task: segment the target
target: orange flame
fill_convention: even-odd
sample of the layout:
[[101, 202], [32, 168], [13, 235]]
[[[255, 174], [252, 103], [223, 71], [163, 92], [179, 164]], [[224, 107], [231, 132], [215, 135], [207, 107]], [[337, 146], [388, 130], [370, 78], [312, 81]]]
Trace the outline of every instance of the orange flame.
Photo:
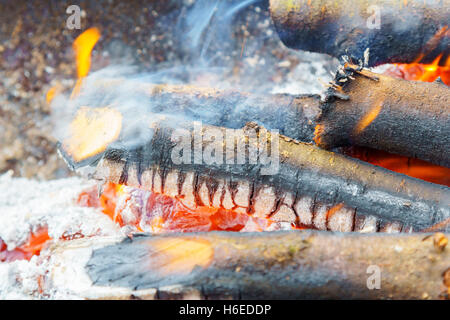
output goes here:
[[[434, 183], [450, 186], [450, 169], [445, 167], [438, 166], [418, 159], [411, 158], [390, 154], [386, 152], [367, 148], [361, 148], [353, 147], [346, 150], [347, 154], [360, 159], [393, 171]], [[433, 38], [429, 40], [422, 53], [413, 63], [405, 64], [396, 64], [387, 70], [385, 74], [407, 80], [412, 80], [428, 82], [434, 82], [439, 76], [446, 85], [450, 85], [450, 57], [446, 56], [442, 53], [436, 57], [432, 63], [427, 64], [421, 63], [428, 52], [433, 51], [443, 39], [450, 36], [449, 26], [445, 26], [437, 32]]]
[[450, 59], [447, 59], [444, 65], [440, 65], [443, 55], [441, 54], [430, 64], [423, 64], [416, 62], [408, 64], [396, 64], [386, 72], [391, 75], [396, 75], [401, 78], [408, 80], [422, 81], [427, 82], [434, 82], [439, 76], [446, 85], [450, 85]]
[[100, 31], [96, 28], [89, 28], [76, 38], [73, 44], [73, 48], [76, 53], [77, 73], [78, 78], [86, 77], [90, 69], [91, 61], [91, 53], [95, 45], [100, 37]]
[[53, 99], [55, 95], [57, 90], [56, 91], [56, 86], [52, 86], [54, 87], [51, 87], [48, 91], [46, 95], [46, 99], [47, 103], [50, 103]]
[[161, 275], [168, 276], [174, 274], [189, 274], [195, 267], [205, 268], [211, 264], [213, 257], [214, 251], [209, 241], [202, 239], [189, 239], [163, 238], [153, 243], [151, 250], [151, 269], [158, 271], [163, 274]]
[[89, 72], [91, 64], [91, 53], [95, 45], [101, 36], [100, 31], [96, 28], [89, 28], [76, 38], [73, 44], [73, 50], [75, 51], [76, 57], [77, 75], [78, 79], [75, 87], [72, 93], [72, 97], [76, 96], [79, 92], [81, 87], [82, 79], [87, 76]]

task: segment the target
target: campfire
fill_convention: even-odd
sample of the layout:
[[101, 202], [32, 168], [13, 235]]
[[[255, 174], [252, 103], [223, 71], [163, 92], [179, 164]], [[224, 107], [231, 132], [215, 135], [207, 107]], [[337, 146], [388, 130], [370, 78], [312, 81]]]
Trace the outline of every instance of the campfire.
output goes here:
[[[450, 295], [450, 261], [447, 245], [450, 228], [450, 115], [450, 71], [448, 13], [440, 5], [418, 1], [388, 2], [381, 12], [381, 27], [377, 29], [377, 9], [365, 8], [365, 2], [346, 0], [336, 7], [333, 1], [273, 0], [264, 6], [257, 1], [214, 1], [215, 5], [199, 0], [177, 12], [177, 23], [187, 30], [182, 64], [150, 71], [108, 61], [96, 65], [103, 38], [110, 30], [100, 23], [81, 30], [72, 45], [77, 78], [69, 85], [58, 82], [47, 90], [45, 99], [52, 110], [56, 147], [61, 158], [77, 177], [50, 183], [40, 182], [28, 188], [47, 191], [42, 197], [54, 201], [25, 223], [0, 234], [0, 264], [17, 274], [13, 287], [22, 286], [24, 276], [19, 272], [21, 263], [27, 263], [33, 288], [26, 293], [36, 298], [151, 299], [448, 299]], [[250, 41], [246, 32], [235, 55], [239, 60], [222, 59], [233, 66], [218, 64], [222, 53], [214, 45], [225, 51], [235, 38], [219, 39], [235, 22], [235, 16], [250, 10], [266, 13], [274, 31], [266, 34], [285, 50], [302, 50], [328, 54], [340, 61], [319, 92], [280, 92], [266, 89], [277, 85], [276, 75], [246, 74], [258, 64], [250, 59], [246, 68], [241, 60]], [[382, 271], [382, 287], [369, 288], [368, 271], [374, 268]], [[11, 185], [11, 194], [22, 188], [22, 182], [8, 175], [0, 176], [0, 185]], [[263, 41], [267, 59], [278, 55]], [[42, 195], [23, 195], [31, 203]], [[11, 288], [0, 282], [5, 297]], [[64, 207], [72, 215], [64, 218]], [[164, 19], [176, 19], [169, 13]], [[412, 19], [428, 21], [416, 24]]]

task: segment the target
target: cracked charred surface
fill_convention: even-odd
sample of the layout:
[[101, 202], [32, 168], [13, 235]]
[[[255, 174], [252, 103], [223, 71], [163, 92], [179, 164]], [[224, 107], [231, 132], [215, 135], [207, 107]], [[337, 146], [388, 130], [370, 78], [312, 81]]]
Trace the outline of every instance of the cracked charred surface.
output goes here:
[[[273, 147], [277, 141], [279, 150], [279, 169], [272, 175], [262, 175], [261, 170], [266, 166], [260, 163], [256, 164], [191, 164], [187, 163], [175, 164], [172, 160], [172, 152], [177, 143], [172, 139], [173, 129], [161, 123], [155, 129], [151, 141], [135, 149], [115, 148], [111, 147], [102, 155], [98, 155], [96, 160], [88, 159], [91, 163], [95, 162], [94, 178], [121, 184], [125, 184], [180, 198], [189, 206], [207, 205], [242, 210], [251, 214], [255, 213], [281, 221], [295, 222], [299, 225], [309, 225], [321, 229], [327, 229], [333, 224], [328, 213], [335, 205], [344, 204], [334, 210], [346, 212], [337, 230], [344, 231], [355, 230], [361, 224], [355, 212], [364, 216], [372, 215], [387, 222], [398, 222], [406, 231], [409, 226], [417, 230], [422, 230], [443, 221], [450, 216], [449, 188], [425, 182], [399, 174], [282, 136], [274, 136], [269, 141]], [[267, 137], [272, 137], [265, 129], [257, 126], [259, 138], [264, 131]], [[226, 136], [227, 128], [209, 127], [222, 132], [222, 136]], [[189, 129], [191, 142], [194, 137], [192, 128], [189, 123], [185, 128]], [[202, 138], [202, 151], [206, 148], [210, 141]], [[250, 124], [243, 129], [255, 128], [254, 124]], [[66, 161], [71, 162], [70, 157], [66, 154]], [[71, 165], [86, 166], [86, 163], [76, 164]], [[233, 142], [233, 151], [237, 147]], [[340, 229], [342, 225], [347, 227]]]
[[[217, 299], [231, 298], [236, 299], [433, 299], [448, 298], [448, 281], [447, 276], [450, 258], [448, 250], [437, 250], [433, 243], [433, 237], [424, 234], [404, 235], [382, 235], [340, 234], [312, 231], [293, 231], [289, 232], [236, 234], [220, 232], [169, 235], [165, 236], [137, 236], [120, 242], [116, 239], [90, 249], [92, 240], [86, 239], [72, 241], [53, 248], [53, 258], [59, 267], [51, 269], [46, 280], [49, 289], [58, 284], [58, 279], [64, 276], [64, 267], [77, 252], [92, 252], [84, 263], [73, 265], [75, 280], [66, 290], [78, 290], [74, 283], [83, 282], [87, 284], [82, 293], [89, 298], [102, 298], [102, 294], [93, 294], [106, 287], [106, 294], [111, 298], [184, 299], [188, 298]], [[377, 290], [368, 290], [368, 267], [376, 265], [381, 269], [381, 287]]]
[[[366, 49], [370, 49], [369, 67], [387, 63], [409, 63], [414, 61], [422, 54], [424, 64], [433, 61], [440, 53], [444, 53], [444, 59], [449, 55], [449, 43], [450, 39], [447, 28], [450, 20], [450, 1], [446, 0], [433, 2], [417, 0], [404, 1], [400, 0], [346, 0], [337, 2], [332, 0], [296, 0], [292, 1], [284, 0], [270, 0], [270, 12], [279, 36], [285, 45], [292, 48], [316, 52], [325, 53], [338, 58], [344, 55], [349, 55], [357, 59], [364, 59], [364, 53]], [[379, 27], [375, 26], [377, 15], [376, 9], [379, 9]]]

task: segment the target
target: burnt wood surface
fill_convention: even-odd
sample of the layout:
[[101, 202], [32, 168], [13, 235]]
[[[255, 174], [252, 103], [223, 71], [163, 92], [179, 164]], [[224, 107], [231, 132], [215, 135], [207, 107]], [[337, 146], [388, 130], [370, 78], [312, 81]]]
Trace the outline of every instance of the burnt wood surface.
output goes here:
[[[149, 298], [164, 299], [179, 299], [196, 297], [203, 299], [414, 299], [439, 299], [448, 298], [448, 281], [450, 262], [449, 251], [435, 244], [435, 236], [426, 234], [402, 235], [369, 235], [307, 231], [290, 231], [292, 232], [247, 233], [216, 232], [157, 236], [138, 236], [94, 250], [83, 271], [77, 271], [75, 275], [87, 273], [94, 286], [114, 288], [122, 287], [144, 292], [155, 288], [154, 294]], [[378, 290], [376, 279], [380, 275]], [[64, 252], [64, 245], [57, 250]], [[81, 246], [90, 244], [80, 241]], [[439, 236], [448, 238], [449, 234]]]
[[[137, 83], [132, 88], [133, 99], [142, 102], [138, 111], [144, 117], [166, 115], [176, 121], [197, 121], [210, 125], [236, 129], [241, 128], [248, 122], [254, 122], [268, 129], [277, 129], [283, 134], [299, 141], [312, 142], [314, 137], [314, 131], [316, 124], [315, 120], [321, 112], [320, 95], [258, 94], [238, 91], [188, 85]], [[121, 88], [127, 80], [119, 79], [107, 79], [92, 83], [77, 99], [77, 105], [81, 106], [100, 107], [114, 103], [124, 94]], [[102, 97], [97, 105], [92, 105], [94, 96]], [[134, 120], [134, 114], [130, 114], [130, 118]]]
[[[279, 169], [271, 174], [263, 176], [262, 171], [268, 166], [259, 162], [251, 165], [248, 160], [243, 164], [212, 163], [208, 164], [203, 161], [199, 164], [195, 164], [191, 155], [189, 163], [175, 164], [172, 160], [172, 152], [176, 144], [172, 135], [175, 129], [170, 124], [160, 122], [158, 126], [154, 126], [150, 141], [134, 149], [126, 148], [117, 143], [109, 147], [104, 154], [97, 156], [95, 172], [94, 176], [98, 179], [137, 186], [143, 184], [143, 174], [153, 187], [157, 178], [160, 186], [158, 191], [164, 193], [164, 186], [169, 172], [175, 170], [179, 179], [175, 184], [182, 182], [187, 173], [194, 172], [193, 188], [197, 188], [195, 182], [205, 180], [209, 191], [213, 195], [219, 179], [234, 181], [236, 186], [247, 182], [250, 186], [250, 204], [261, 188], [269, 186], [277, 190], [273, 213], [277, 208], [276, 204], [288, 194], [293, 197], [293, 204], [304, 195], [314, 199], [313, 203], [321, 203], [332, 206], [342, 203], [364, 215], [373, 215], [386, 221], [395, 221], [411, 226], [416, 230], [428, 228], [450, 217], [450, 192], [448, 187], [433, 184], [406, 176], [342, 155], [338, 154], [280, 135], [271, 135], [265, 129], [249, 123], [243, 130], [259, 130], [257, 134], [262, 139], [268, 138], [271, 148], [278, 148], [279, 156]], [[189, 134], [188, 139], [194, 139], [192, 124], [188, 123], [184, 125]], [[214, 129], [222, 131], [223, 137], [227, 134], [224, 128], [202, 126], [205, 129]], [[203, 138], [201, 150], [209, 145], [210, 141]], [[78, 165], [73, 163], [69, 155], [65, 154], [66, 159], [74, 168]], [[181, 188], [167, 184], [174, 189]], [[249, 143], [257, 143], [255, 139]], [[249, 205], [250, 213], [253, 206]], [[61, 152], [66, 153], [62, 147]]]
[[[450, 90], [448, 86], [438, 83], [427, 83], [398, 79], [388, 76], [373, 73], [366, 69], [359, 69], [355, 66], [347, 65], [343, 72], [336, 75], [335, 84], [343, 89], [338, 90], [333, 87], [328, 90], [326, 101], [321, 101], [318, 95], [306, 96], [275, 95], [257, 96], [249, 94], [183, 86], [160, 85], [151, 90], [151, 99], [152, 111], [158, 113], [181, 114], [189, 118], [202, 121], [207, 124], [240, 129], [246, 122], [253, 121], [269, 129], [279, 129], [281, 134], [303, 142], [311, 142], [314, 136], [313, 131], [319, 125], [314, 140], [320, 147], [328, 149], [343, 146], [358, 145], [424, 160], [441, 166], [450, 167]], [[358, 132], [358, 127], [365, 117], [378, 108], [380, 108], [373, 121]]]
[[[425, 64], [434, 60], [440, 53], [444, 53], [444, 62], [450, 53], [450, 38], [448, 34], [448, 26], [450, 19], [450, 1], [394, 0], [345, 0], [341, 1], [327, 0], [270, 0], [270, 7], [271, 15], [280, 38], [285, 45], [292, 48], [328, 54], [338, 58], [344, 55], [349, 55], [357, 59], [363, 60], [365, 50], [369, 49], [370, 53], [369, 66], [395, 62], [408, 63], [416, 61], [422, 57]], [[379, 9], [379, 27], [375, 26], [371, 27], [374, 14], [373, 6]]]

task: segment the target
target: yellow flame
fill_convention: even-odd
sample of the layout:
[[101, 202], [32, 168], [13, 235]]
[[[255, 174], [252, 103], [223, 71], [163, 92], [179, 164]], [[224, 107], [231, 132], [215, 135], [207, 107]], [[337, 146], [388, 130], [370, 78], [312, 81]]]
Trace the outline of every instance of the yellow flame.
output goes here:
[[[425, 71], [420, 77], [418, 80], [422, 81], [426, 81], [431, 77], [435, 78], [440, 74], [437, 72], [439, 68], [439, 63], [443, 54], [440, 54], [431, 64], [425, 65], [424, 66], [424, 71]], [[429, 81], [435, 81], [433, 80], [435, 79], [431, 80]]]
[[82, 78], [86, 76], [90, 70], [91, 60], [91, 53], [95, 45], [100, 37], [100, 31], [96, 28], [89, 28], [76, 38], [73, 44], [73, 48], [76, 54], [77, 72], [78, 78]]
[[47, 103], [50, 103], [53, 99], [57, 91], [57, 87], [56, 86], [52, 86], [54, 87], [51, 87], [48, 91], [46, 95], [46, 99]]
[[70, 126], [69, 137], [64, 141], [63, 146], [64, 150], [76, 161], [81, 161], [104, 151], [110, 143], [117, 139], [121, 131], [122, 125], [122, 116], [120, 112], [114, 109], [108, 108], [97, 108], [81, 107], [78, 111]]

